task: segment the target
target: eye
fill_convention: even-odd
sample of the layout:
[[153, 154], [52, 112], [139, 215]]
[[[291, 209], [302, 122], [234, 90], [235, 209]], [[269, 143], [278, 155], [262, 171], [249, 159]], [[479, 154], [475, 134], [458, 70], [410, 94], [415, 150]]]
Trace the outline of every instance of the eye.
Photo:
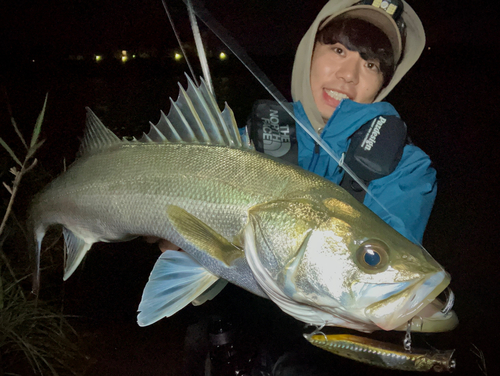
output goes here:
[[368, 240], [361, 245], [358, 249], [356, 255], [358, 265], [365, 271], [369, 273], [379, 272], [387, 267], [389, 260], [388, 248], [386, 244], [378, 240]]
[[376, 251], [372, 249], [366, 249], [363, 256], [364, 262], [368, 265], [372, 267], [376, 267], [380, 264], [381, 260], [381, 258], [380, 254]]
[[379, 63], [371, 61], [368, 61], [366, 64], [367, 68], [374, 71], [378, 73], [381, 71], [380, 68]]
[[334, 43], [336, 44], [331, 45], [331, 50], [335, 53], [339, 55], [343, 55], [345, 50], [344, 46], [343, 45], [339, 43]]

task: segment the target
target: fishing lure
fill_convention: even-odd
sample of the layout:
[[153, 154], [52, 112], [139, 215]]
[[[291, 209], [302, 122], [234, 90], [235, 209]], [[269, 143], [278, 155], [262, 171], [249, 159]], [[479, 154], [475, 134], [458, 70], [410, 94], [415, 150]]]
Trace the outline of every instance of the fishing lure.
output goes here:
[[341, 356], [352, 359], [356, 361], [383, 368], [395, 370], [428, 372], [426, 371], [443, 372], [452, 372], [457, 364], [453, 356], [454, 350], [444, 350], [446, 351], [432, 350], [414, 349], [407, 351], [398, 346], [364, 337], [346, 334], [326, 335], [321, 333], [319, 334], [309, 334], [304, 336], [310, 343], [322, 349]]

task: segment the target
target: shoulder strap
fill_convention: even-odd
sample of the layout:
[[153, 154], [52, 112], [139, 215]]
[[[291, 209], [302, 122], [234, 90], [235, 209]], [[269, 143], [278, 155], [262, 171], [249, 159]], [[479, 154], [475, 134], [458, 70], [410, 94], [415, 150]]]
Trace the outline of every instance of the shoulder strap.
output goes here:
[[[365, 124], [351, 136], [351, 143], [344, 157], [345, 162], [356, 174], [361, 179], [367, 184], [371, 181], [386, 176], [393, 172], [397, 166], [402, 156], [404, 147], [407, 142], [407, 128], [405, 123], [398, 117], [393, 115], [387, 116], [383, 115], [375, 118]], [[358, 201], [363, 202], [366, 192], [346, 173], [340, 185], [355, 197]]]
[[[367, 185], [371, 181], [392, 173], [401, 159], [404, 147], [407, 142], [407, 126], [399, 117], [391, 115], [389, 116], [379, 116], [366, 123], [351, 136], [351, 143], [345, 155], [345, 162]], [[298, 165], [298, 146], [296, 136], [294, 119], [276, 102], [271, 100], [260, 100], [254, 103], [251, 113], [247, 120], [247, 126], [250, 137], [257, 151], [280, 158], [288, 162]], [[359, 201], [363, 202], [366, 193], [349, 175], [345, 174], [340, 185]]]

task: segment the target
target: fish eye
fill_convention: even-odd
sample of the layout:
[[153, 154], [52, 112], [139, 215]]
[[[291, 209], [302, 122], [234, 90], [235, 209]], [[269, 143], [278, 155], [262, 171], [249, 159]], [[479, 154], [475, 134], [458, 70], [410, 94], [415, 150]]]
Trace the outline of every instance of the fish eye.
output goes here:
[[364, 270], [369, 273], [378, 272], [386, 268], [388, 264], [389, 260], [388, 248], [386, 244], [378, 240], [367, 240], [358, 248], [356, 256], [359, 266]]
[[381, 258], [380, 254], [376, 251], [372, 249], [367, 249], [365, 252], [363, 257], [366, 264], [372, 267], [376, 267], [380, 264]]

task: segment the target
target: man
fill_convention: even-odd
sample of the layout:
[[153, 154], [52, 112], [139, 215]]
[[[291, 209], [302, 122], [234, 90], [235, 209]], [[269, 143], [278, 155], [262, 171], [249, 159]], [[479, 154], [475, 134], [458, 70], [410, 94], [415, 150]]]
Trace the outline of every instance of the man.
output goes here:
[[[368, 184], [369, 194], [365, 195], [346, 173], [343, 168], [322, 149], [316, 143], [300, 125], [295, 126], [297, 156], [293, 162], [344, 187], [395, 229], [412, 241], [420, 243], [436, 196], [436, 172], [431, 166], [430, 158], [418, 147], [406, 142], [406, 126], [400, 119], [395, 109], [388, 102], [380, 102], [394, 87], [419, 58], [425, 43], [424, 30], [418, 17], [408, 4], [402, 0], [367, 1], [345, 0], [331, 0], [322, 9], [298, 46], [292, 74], [292, 86], [293, 108], [295, 116], [305, 127], [318, 134], [337, 156], [344, 156], [349, 167], [356, 167], [354, 172]], [[250, 132], [258, 150], [267, 152], [266, 148], [262, 146], [262, 134], [251, 129]], [[160, 240], [160, 250], [179, 248], [165, 240]], [[152, 242], [158, 239], [148, 239]]]
[[[420, 148], [406, 142], [406, 127], [393, 107], [388, 102], [380, 102], [394, 87], [417, 60], [423, 49], [425, 42], [424, 30], [418, 17], [408, 4], [401, 0], [358, 2], [354, 0], [331, 0], [326, 4], [302, 39], [296, 53], [292, 76], [292, 96], [294, 100], [294, 113], [298, 120], [321, 137], [339, 157], [344, 155], [348, 165], [365, 180], [369, 180], [369, 193], [360, 200], [395, 229], [412, 241], [420, 243], [436, 196], [436, 173], [428, 156]], [[300, 166], [343, 186], [347, 178], [343, 168], [324, 151], [313, 140], [301, 127], [297, 125], [298, 162]], [[351, 153], [350, 143], [354, 143], [357, 131], [364, 126], [368, 129], [371, 125], [372, 133], [366, 131], [358, 145], [358, 155]], [[378, 148], [377, 143], [383, 148], [375, 156], [369, 153]], [[395, 142], [391, 137], [397, 135]], [[394, 124], [394, 131], [389, 129]]]

